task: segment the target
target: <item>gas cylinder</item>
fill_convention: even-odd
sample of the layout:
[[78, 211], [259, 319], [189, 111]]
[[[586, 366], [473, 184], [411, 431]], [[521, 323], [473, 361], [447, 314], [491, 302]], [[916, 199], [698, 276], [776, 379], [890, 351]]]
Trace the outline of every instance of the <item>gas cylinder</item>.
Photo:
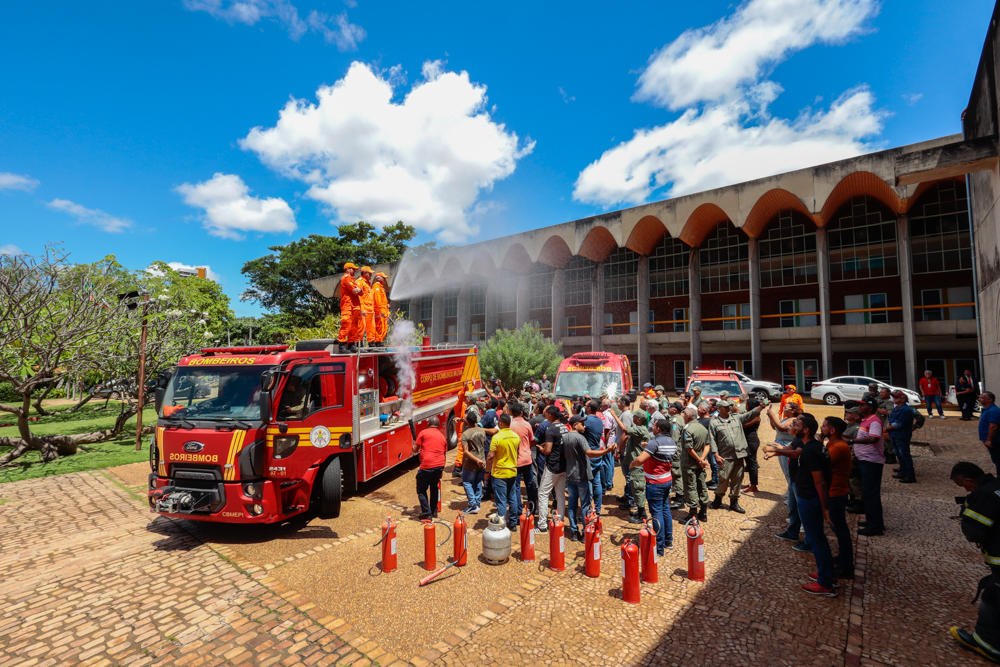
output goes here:
[[382, 524], [382, 571], [386, 573], [394, 572], [397, 568], [397, 545], [396, 530], [397, 526], [390, 516], [388, 516], [386, 522]]
[[458, 566], [465, 566], [467, 563], [467, 525], [461, 510], [455, 521], [453, 529], [453, 539], [454, 547], [453, 562]]
[[595, 578], [600, 577], [601, 545], [601, 537], [596, 528], [596, 521], [587, 522], [584, 532], [585, 544], [585, 573], [588, 577]]
[[436, 566], [436, 531], [433, 521], [426, 518], [423, 522], [424, 550], [424, 568], [429, 571], [433, 571]]
[[630, 538], [626, 538], [623, 543], [621, 548], [622, 568], [622, 596], [624, 601], [631, 604], [638, 604], [640, 600], [639, 559], [638, 547], [632, 543]]
[[686, 523], [685, 532], [687, 539], [688, 571], [689, 580], [703, 582], [705, 579], [705, 558], [704, 531], [695, 517], [693, 517]]
[[641, 571], [642, 581], [649, 583], [658, 583], [658, 557], [656, 547], [657, 537], [652, 520], [646, 520], [640, 532], [640, 543], [639, 547], [641, 562]]
[[527, 505], [524, 505], [520, 519], [520, 546], [521, 562], [534, 562], [535, 558], [535, 544], [534, 515], [527, 513]]
[[564, 523], [556, 512], [549, 524], [549, 534], [550, 568], [555, 571], [563, 571], [565, 567]]
[[496, 514], [491, 514], [487, 526], [482, 535], [483, 556], [489, 564], [500, 564], [504, 562], [510, 557], [512, 548], [510, 531], [507, 527], [505, 518]]

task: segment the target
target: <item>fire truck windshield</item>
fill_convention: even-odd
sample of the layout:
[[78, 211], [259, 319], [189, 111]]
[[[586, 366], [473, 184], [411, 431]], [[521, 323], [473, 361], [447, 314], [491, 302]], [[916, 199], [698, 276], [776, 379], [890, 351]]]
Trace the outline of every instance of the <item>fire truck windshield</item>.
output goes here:
[[566, 397], [589, 395], [594, 398], [600, 397], [603, 393], [612, 399], [621, 394], [621, 373], [601, 371], [573, 370], [564, 370], [558, 375], [554, 392], [557, 396]]
[[253, 365], [249, 366], [215, 367], [200, 367], [182, 366], [177, 368], [166, 390], [159, 417], [167, 419], [230, 420], [260, 420], [260, 410], [261, 374], [272, 366]]

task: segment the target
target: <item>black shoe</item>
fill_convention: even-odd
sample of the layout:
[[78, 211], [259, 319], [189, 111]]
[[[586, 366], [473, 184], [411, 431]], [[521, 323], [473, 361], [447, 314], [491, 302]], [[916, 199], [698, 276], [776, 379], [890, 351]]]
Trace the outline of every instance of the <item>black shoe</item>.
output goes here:
[[[665, 549], [669, 550], [674, 548], [674, 546], [672, 540], [668, 540], [665, 544]], [[663, 556], [662, 552], [658, 555]]]
[[708, 482], [706, 486], [708, 490], [716, 490], [717, 488], [717, 482]]
[[712, 503], [711, 503], [710, 507], [715, 510], [720, 509], [722, 504], [722, 496], [716, 496]]
[[456, 466], [452, 473], [453, 478], [454, 477], [461, 477], [462, 475], [462, 470], [461, 468]]
[[729, 510], [742, 514], [746, 514], [746, 510], [739, 505], [738, 499], [734, 498], [735, 499], [731, 499]]
[[621, 510], [630, 510], [632, 507], [631, 503], [625, 502], [619, 502], [618, 507]]
[[902, 469], [900, 468], [895, 468], [891, 471], [894, 473], [898, 473], [902, 472]]
[[678, 501], [673, 503], [669, 506], [672, 511], [683, 509], [685, 507], [685, 503], [680, 501]]
[[896, 479], [901, 479], [905, 476], [900, 472], [899, 473], [893, 474], [892, 477]]
[[903, 483], [907, 484], [911, 483], [915, 483], [918, 481], [913, 477], [908, 477], [900, 479], [900, 483]]
[[855, 575], [853, 569], [849, 570], [837, 567], [833, 568], [833, 574], [835, 578], [842, 579], [853, 579]]
[[871, 536], [877, 536], [884, 535], [884, 529], [880, 529], [866, 526], [865, 528], [860, 529], [857, 531], [858, 535]]
[[628, 521], [631, 524], [639, 524], [643, 523], [644, 519], [642, 518], [638, 512], [633, 512], [635, 513], [630, 514]]
[[897, 456], [896, 458], [895, 455], [890, 455], [886, 457], [886, 463], [890, 465], [896, 465], [898, 462]]
[[701, 522], [708, 522], [707, 510], [707, 506], [702, 505], [698, 513], [698, 520]]
[[864, 514], [864, 504], [858, 504], [856, 505], [849, 506], [845, 509], [847, 513], [856, 514]]

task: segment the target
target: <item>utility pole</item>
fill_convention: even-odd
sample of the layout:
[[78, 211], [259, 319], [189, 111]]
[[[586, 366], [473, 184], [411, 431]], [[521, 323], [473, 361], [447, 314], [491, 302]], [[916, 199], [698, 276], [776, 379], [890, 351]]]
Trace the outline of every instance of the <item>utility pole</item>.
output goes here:
[[143, 291], [141, 296], [143, 301], [142, 312], [142, 323], [139, 356], [139, 377], [137, 421], [136, 442], [135, 451], [140, 451], [142, 447], [141, 441], [142, 431], [142, 423], [145, 393], [145, 357], [147, 334], [147, 313], [149, 294], [147, 291]]

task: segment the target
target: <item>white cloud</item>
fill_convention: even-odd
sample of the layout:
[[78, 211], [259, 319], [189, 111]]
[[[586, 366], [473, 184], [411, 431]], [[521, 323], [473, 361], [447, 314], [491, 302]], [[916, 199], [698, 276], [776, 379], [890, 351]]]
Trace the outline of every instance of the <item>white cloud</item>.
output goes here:
[[0, 172], [0, 190], [18, 190], [26, 192], [32, 192], [41, 184], [38, 180], [25, 175], [16, 174], [8, 172]]
[[[306, 20], [312, 29], [322, 34], [326, 43], [336, 45], [339, 51], [344, 52], [357, 50], [358, 44], [366, 38], [367, 34], [363, 28], [348, 21], [346, 11], [336, 16], [331, 16], [313, 10]], [[328, 27], [332, 23], [334, 27]]]
[[113, 216], [99, 209], [89, 209], [81, 205], [68, 200], [55, 199], [47, 203], [47, 207], [67, 213], [77, 218], [78, 222], [93, 225], [105, 231], [115, 233], [121, 232], [133, 225], [130, 220]]
[[923, 97], [923, 93], [917, 93], [915, 94], [903, 94], [902, 96], [905, 101], [910, 105], [912, 105], [919, 101]]
[[395, 80], [361, 62], [353, 62], [344, 78], [332, 85], [319, 87], [316, 103], [291, 99], [281, 111], [273, 128], [254, 128], [240, 143], [244, 149], [254, 151], [264, 163], [286, 175], [310, 184], [307, 196], [330, 206], [341, 221], [363, 220], [381, 226], [401, 220], [424, 232], [437, 233], [442, 241], [456, 242], [478, 233], [479, 227], [469, 219], [480, 193], [514, 172], [517, 160], [533, 150], [534, 141], [521, 146], [517, 135], [491, 119], [487, 106], [486, 87], [470, 81], [468, 73], [445, 72], [442, 61], [428, 61], [422, 66], [423, 80], [415, 84], [400, 103], [393, 102]]
[[0, 255], [21, 255], [25, 254], [23, 250], [17, 246], [13, 244], [7, 244], [0, 246]]
[[565, 104], [569, 104], [569, 102], [576, 100], [575, 96], [568, 96], [564, 89], [561, 85], [558, 89], [561, 96]]
[[811, 44], [841, 40], [860, 32], [863, 22], [879, 9], [873, 0], [754, 0], [741, 6], [733, 16], [702, 29], [688, 31], [651, 58], [649, 67], [641, 74], [635, 98], [672, 108], [687, 107], [677, 119], [657, 127], [637, 129], [632, 138], [608, 150], [580, 173], [574, 188], [574, 199], [604, 206], [642, 203], [662, 187], [666, 196], [677, 196], [846, 158], [873, 150], [887, 114], [874, 108], [875, 98], [866, 86], [859, 86], [842, 94], [825, 110], [804, 109], [795, 120], [772, 117], [768, 106], [784, 91], [778, 83], [764, 79], [764, 68]]
[[238, 232], [249, 231], [268, 233], [290, 233], [297, 228], [294, 214], [287, 202], [280, 198], [269, 198], [263, 199], [249, 195], [250, 190], [238, 175], [217, 173], [209, 180], [195, 185], [184, 183], [176, 188], [189, 206], [204, 209], [203, 225], [214, 236], [238, 240], [244, 237]]
[[738, 8], [734, 14], [704, 28], [685, 31], [673, 42], [654, 54], [638, 80], [634, 99], [677, 110], [701, 101], [715, 101], [731, 96], [738, 87], [752, 83], [766, 75], [766, 70], [788, 58], [793, 53], [819, 43], [829, 44], [842, 42], [864, 31], [866, 21], [878, 14], [879, 6], [877, 0], [751, 0]]

